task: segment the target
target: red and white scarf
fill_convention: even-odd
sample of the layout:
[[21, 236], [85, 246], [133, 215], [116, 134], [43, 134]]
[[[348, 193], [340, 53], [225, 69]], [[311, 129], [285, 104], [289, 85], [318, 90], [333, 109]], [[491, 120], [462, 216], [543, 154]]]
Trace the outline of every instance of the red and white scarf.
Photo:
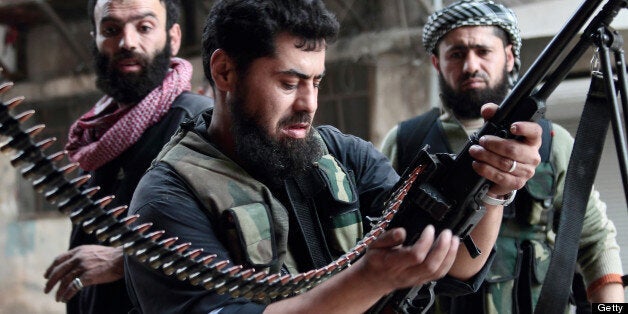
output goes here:
[[74, 162], [78, 162], [81, 168], [91, 172], [117, 157], [134, 144], [148, 128], [158, 122], [167, 113], [176, 97], [185, 91], [191, 91], [192, 66], [188, 61], [178, 58], [171, 58], [171, 68], [160, 86], [151, 91], [144, 99], [134, 106], [119, 106], [110, 96], [103, 96], [92, 109], [77, 120], [70, 128], [67, 144], [65, 148], [68, 152], [69, 159]]

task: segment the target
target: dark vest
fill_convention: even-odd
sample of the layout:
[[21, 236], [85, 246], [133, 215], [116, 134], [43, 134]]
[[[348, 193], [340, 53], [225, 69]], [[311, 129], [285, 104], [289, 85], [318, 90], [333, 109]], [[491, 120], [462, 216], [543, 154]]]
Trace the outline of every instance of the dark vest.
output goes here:
[[[171, 108], [161, 120], [146, 130], [137, 142], [119, 156], [91, 173], [91, 179], [85, 187], [100, 186], [100, 191], [92, 197], [96, 199], [108, 195], [115, 195], [114, 200], [109, 204], [109, 208], [129, 204], [136, 186], [153, 159], [178, 128], [181, 122], [196, 115], [214, 105], [211, 98], [184, 91], [173, 102]], [[67, 314], [86, 313], [94, 314], [105, 313], [127, 313], [132, 307], [126, 289], [124, 278], [113, 282], [85, 287], [79, 294], [67, 303]], [[70, 238], [70, 249], [82, 245], [99, 243], [94, 234], [86, 234], [81, 227], [74, 225]]]
[[[352, 248], [364, 234], [354, 176], [328, 152], [323, 139], [318, 142], [325, 153], [302, 178], [286, 178], [286, 198], [253, 177], [214, 146], [207, 138], [206, 132], [211, 116], [209, 112], [180, 130], [164, 148], [156, 159], [169, 164], [186, 183], [197, 198], [205, 211], [216, 223], [215, 227], [233, 262], [258, 269], [267, 269], [272, 273], [283, 271], [294, 273], [324, 266]], [[296, 236], [304, 241], [295, 245], [291, 242]], [[298, 231], [303, 234], [295, 235], [292, 231]]]

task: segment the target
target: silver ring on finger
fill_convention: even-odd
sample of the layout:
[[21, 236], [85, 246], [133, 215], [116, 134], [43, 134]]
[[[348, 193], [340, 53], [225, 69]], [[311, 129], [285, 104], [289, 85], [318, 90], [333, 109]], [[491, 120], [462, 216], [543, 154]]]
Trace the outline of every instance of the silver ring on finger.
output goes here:
[[512, 174], [513, 170], [514, 172], [517, 166], [517, 162], [516, 160], [512, 160], [513, 162], [511, 166], [507, 172]]
[[72, 287], [78, 291], [82, 290], [84, 287], [84, 286], [79, 277], [77, 277], [71, 282]]

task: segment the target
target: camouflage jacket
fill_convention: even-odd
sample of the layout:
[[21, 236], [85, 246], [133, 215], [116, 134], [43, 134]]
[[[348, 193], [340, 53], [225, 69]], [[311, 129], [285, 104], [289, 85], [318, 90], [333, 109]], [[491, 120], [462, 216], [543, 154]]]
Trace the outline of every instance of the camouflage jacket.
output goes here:
[[[280, 272], [283, 264], [292, 272], [299, 270], [288, 248], [289, 211], [264, 184], [250, 176], [245, 170], [225, 156], [199, 133], [182, 129], [164, 149], [156, 160], [164, 162], [173, 168], [183, 179], [203, 206], [208, 215], [221, 223], [217, 225], [225, 236], [222, 241], [228, 248], [234, 262], [258, 269], [267, 269], [272, 273]], [[323, 191], [316, 197], [332, 200], [325, 204], [334, 208], [344, 208], [341, 212], [328, 216], [330, 220], [320, 222], [329, 229], [324, 231], [327, 239], [327, 244], [334, 258], [350, 250], [363, 235], [362, 221], [353, 174], [346, 169], [328, 151], [320, 135], [315, 133], [325, 154], [315, 164], [313, 176], [318, 176], [314, 189]], [[319, 215], [323, 220], [326, 215]]]
[[[180, 242], [192, 242], [192, 249], [203, 249], [205, 254], [217, 254], [216, 260], [229, 260], [236, 264], [268, 264], [267, 269], [293, 272], [295, 267], [300, 273], [309, 269], [294, 259], [287, 243], [285, 226], [290, 203], [276, 197], [283, 191], [275, 191], [255, 180], [234, 162], [220, 152], [207, 137], [206, 130], [212, 114], [208, 112], [198, 119], [194, 125], [185, 126], [162, 151], [153, 166], [142, 179], [132, 200], [128, 213], [141, 215], [134, 224], [152, 222], [155, 229], [167, 231], [164, 237], [177, 237]], [[319, 163], [318, 176], [325, 187], [316, 196], [312, 205], [318, 215], [332, 259], [357, 242], [363, 229], [369, 228], [365, 216], [380, 216], [383, 203], [399, 178], [387, 159], [369, 143], [354, 136], [344, 134], [331, 126], [321, 126], [316, 129], [330, 156], [324, 157]], [[125, 275], [131, 298], [140, 313], [206, 313], [220, 309], [220, 313], [262, 313], [265, 305], [208, 291], [201, 286], [194, 286], [146, 266], [128, 256], [125, 260]], [[488, 271], [486, 266], [478, 275], [465, 283], [448, 277], [440, 281], [450, 294], [457, 295], [471, 292], [478, 288]], [[281, 266], [282, 262], [292, 266], [287, 269]], [[338, 206], [326, 207], [332, 201]]]

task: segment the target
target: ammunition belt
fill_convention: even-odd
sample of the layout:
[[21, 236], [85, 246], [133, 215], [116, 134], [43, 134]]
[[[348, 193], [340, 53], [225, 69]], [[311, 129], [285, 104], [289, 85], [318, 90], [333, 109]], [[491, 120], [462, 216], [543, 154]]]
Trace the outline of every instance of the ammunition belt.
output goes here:
[[[35, 112], [30, 110], [14, 115], [9, 112], [25, 99], [20, 96], [0, 104], [0, 136], [6, 137], [6, 141], [0, 145], [0, 152], [13, 155], [10, 161], [12, 166], [19, 170], [23, 177], [32, 182], [33, 188], [44, 196], [47, 201], [57, 206], [58, 210], [68, 215], [72, 223], [81, 227], [88, 234], [94, 233], [98, 240], [105, 245], [122, 247], [125, 255], [132, 256], [141, 262], [156, 270], [160, 269], [167, 275], [172, 276], [196, 286], [201, 285], [206, 289], [221, 294], [228, 293], [234, 297], [243, 297], [253, 300], [268, 302], [288, 297], [305, 291], [317, 285], [333, 275], [350, 266], [386, 228], [396, 213], [407, 192], [422, 169], [418, 167], [406, 175], [384, 204], [383, 215], [376, 220], [370, 232], [349, 251], [325, 267], [294, 275], [269, 274], [265, 272], [256, 272], [252, 269], [246, 269], [241, 265], [228, 267], [228, 260], [215, 261], [216, 255], [201, 255], [202, 249], [190, 249], [191, 243], [177, 243], [177, 238], [160, 239], [164, 231], [150, 231], [152, 223], [130, 226], [140, 216], [136, 215], [122, 217], [127, 207], [122, 206], [111, 209], [106, 208], [114, 196], [107, 196], [94, 201], [91, 197], [99, 188], [80, 189], [89, 179], [88, 175], [69, 179], [65, 178], [80, 165], [73, 163], [60, 167], [54, 165], [64, 158], [65, 151], [47, 155], [42, 152], [56, 141], [53, 137], [37, 142], [32, 139], [46, 127], [41, 124], [22, 131], [21, 124], [29, 119]], [[0, 84], [0, 96], [13, 86], [11, 82]]]

